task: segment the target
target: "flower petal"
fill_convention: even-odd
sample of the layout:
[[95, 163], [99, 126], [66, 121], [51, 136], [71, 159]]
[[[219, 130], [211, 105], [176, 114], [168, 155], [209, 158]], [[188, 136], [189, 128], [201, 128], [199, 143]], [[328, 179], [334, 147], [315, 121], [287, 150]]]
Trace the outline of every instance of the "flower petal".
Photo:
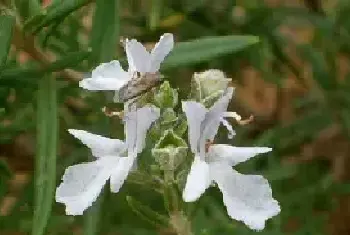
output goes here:
[[205, 161], [201, 160], [199, 156], [196, 156], [190, 170], [189, 174], [188, 174], [186, 183], [185, 188], [183, 192], [183, 200], [186, 202], [192, 202], [197, 200], [205, 191], [210, 185], [211, 184], [211, 180], [209, 174], [209, 166]]
[[264, 147], [236, 147], [228, 145], [222, 144], [216, 144], [214, 145], [213, 145], [209, 148], [208, 157], [211, 161], [224, 161], [228, 164], [232, 166], [236, 165], [249, 159], [257, 155], [262, 153], [266, 153], [272, 151], [272, 148]]
[[226, 207], [229, 216], [234, 219], [244, 222], [249, 228], [256, 230], [262, 230], [265, 226], [265, 221], [270, 218], [276, 215], [281, 211], [277, 201], [273, 199], [271, 189], [266, 179], [259, 175], [243, 175], [231, 169], [231, 168], [228, 164], [210, 164], [210, 174], [216, 182], [223, 195], [223, 201]]
[[114, 60], [111, 61], [107, 63], [103, 63], [96, 67], [92, 72], [92, 78], [96, 78], [100, 77], [109, 78], [121, 79], [124, 78], [124, 79], [128, 78], [129, 73], [125, 71], [124, 71], [119, 62], [120, 61]]
[[132, 76], [128, 72], [124, 71], [120, 65], [119, 61], [114, 60], [108, 63], [103, 63], [96, 67], [92, 72], [91, 78], [86, 78], [79, 82], [79, 86], [85, 89], [92, 90], [118, 90], [130, 80]]
[[174, 44], [173, 34], [167, 33], [166, 33], [161, 36], [159, 41], [155, 46], [151, 52], [151, 59], [150, 66], [148, 70], [148, 72], [154, 73], [159, 71], [158, 70], [160, 69], [160, 65], [165, 58], [170, 52], [173, 48]]
[[201, 147], [205, 142], [206, 140], [210, 140], [213, 141], [218, 131], [224, 113], [227, 109], [229, 103], [232, 97], [234, 89], [230, 87], [226, 89], [226, 93], [216, 102], [214, 104], [209, 110], [203, 123], [202, 137], [201, 142]]
[[109, 178], [115, 166], [118, 161], [118, 158], [112, 157], [108, 157], [106, 158], [102, 158], [93, 162], [85, 163], [72, 166], [67, 168], [64, 175], [62, 179], [63, 182], [57, 188], [55, 197], [57, 202], [64, 203], [66, 206], [66, 213], [69, 215], [81, 215], [97, 198], [106, 182]]
[[134, 39], [129, 40], [127, 39], [126, 38], [125, 49], [129, 66], [129, 71], [134, 72], [146, 73], [148, 70], [151, 60], [151, 55], [141, 43]]
[[115, 193], [119, 192], [120, 189], [127, 177], [129, 173], [132, 169], [136, 160], [136, 155], [133, 156], [123, 157], [122, 156], [119, 160], [117, 168], [116, 168], [111, 176], [110, 181], [110, 183], [111, 191]]
[[159, 109], [154, 106], [146, 106], [139, 109], [132, 111], [127, 112], [124, 118], [126, 127], [125, 126], [126, 136], [126, 142], [128, 146], [129, 151], [136, 151], [138, 154], [142, 151], [145, 145], [145, 141], [147, 132], [153, 122], [159, 118], [160, 113]]
[[78, 139], [84, 144], [90, 148], [94, 157], [102, 157], [108, 155], [114, 155], [126, 150], [126, 146], [123, 141], [116, 139], [112, 139], [104, 137], [99, 135], [93, 134], [83, 130], [69, 129], [68, 132]]
[[221, 124], [227, 129], [228, 133], [228, 138], [231, 139], [236, 135], [236, 132], [234, 131], [232, 126], [226, 119], [222, 118], [221, 119]]
[[114, 78], [109, 78], [100, 77], [96, 78], [86, 78], [79, 82], [79, 86], [84, 89], [89, 90], [94, 90], [92, 91], [101, 90], [118, 90], [124, 86], [127, 82], [124, 80], [118, 80]]
[[198, 147], [201, 131], [201, 124], [205, 118], [207, 111], [207, 109], [200, 103], [192, 101], [188, 101], [186, 102], [182, 102], [182, 107], [183, 111], [185, 114], [187, 119], [189, 131], [188, 132], [188, 136], [192, 152], [196, 154], [199, 150]]

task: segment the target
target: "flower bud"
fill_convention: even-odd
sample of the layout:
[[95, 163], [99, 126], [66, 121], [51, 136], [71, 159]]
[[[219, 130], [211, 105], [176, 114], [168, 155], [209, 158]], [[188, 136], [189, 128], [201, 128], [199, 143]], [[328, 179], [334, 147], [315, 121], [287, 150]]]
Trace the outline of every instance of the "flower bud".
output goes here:
[[178, 93], [175, 89], [171, 88], [171, 87], [168, 81], [165, 81], [160, 87], [156, 95], [155, 93], [154, 100], [156, 105], [161, 108], [173, 108], [177, 105], [178, 101]]
[[187, 154], [187, 145], [185, 141], [174, 133], [174, 131], [170, 129], [165, 131], [163, 135], [152, 150], [152, 154], [156, 161], [159, 165], [162, 170], [171, 171], [175, 170], [183, 161]]
[[202, 102], [206, 100], [211, 100], [216, 97], [220, 97], [227, 88], [231, 80], [230, 78], [226, 78], [225, 74], [221, 71], [216, 69], [212, 69], [199, 73], [195, 73], [193, 77], [194, 87], [194, 91], [196, 99]]
[[170, 108], [168, 108], [163, 111], [161, 119], [162, 125], [167, 125], [171, 124], [170, 125], [177, 121], [178, 119], [174, 110]]

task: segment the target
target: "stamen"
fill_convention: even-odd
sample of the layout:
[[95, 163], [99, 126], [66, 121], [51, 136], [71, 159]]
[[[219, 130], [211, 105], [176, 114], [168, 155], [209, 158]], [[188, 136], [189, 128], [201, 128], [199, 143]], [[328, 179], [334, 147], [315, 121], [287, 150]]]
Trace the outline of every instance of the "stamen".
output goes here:
[[103, 107], [102, 110], [102, 111], [106, 116], [110, 117], [117, 116], [121, 119], [123, 119], [124, 115], [124, 111], [120, 111], [120, 112], [108, 110], [108, 108], [107, 107]]
[[224, 112], [224, 117], [230, 117], [234, 118], [239, 125], [246, 125], [253, 121], [254, 120], [254, 116], [253, 115], [249, 115], [251, 116], [247, 119], [243, 119], [242, 121], [242, 117], [235, 112]]
[[242, 120], [238, 121], [238, 124], [241, 125], [246, 125], [254, 121], [254, 116], [253, 115], [249, 115], [251, 116], [247, 119]]
[[230, 117], [234, 118], [237, 122], [240, 121], [241, 121], [242, 117], [235, 112], [224, 112], [223, 115], [225, 117]]
[[228, 121], [223, 118], [222, 117], [221, 122], [223, 125], [224, 126], [225, 126], [228, 131], [228, 138], [231, 139], [233, 138], [236, 133], [233, 129], [232, 126]]

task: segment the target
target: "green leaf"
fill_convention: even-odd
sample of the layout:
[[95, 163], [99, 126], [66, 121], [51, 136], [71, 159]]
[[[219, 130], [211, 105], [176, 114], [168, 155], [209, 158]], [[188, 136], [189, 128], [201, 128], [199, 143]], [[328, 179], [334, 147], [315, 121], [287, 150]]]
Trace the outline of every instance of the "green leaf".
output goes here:
[[12, 36], [13, 32], [13, 27], [15, 23], [15, 18], [12, 16], [7, 15], [4, 15], [0, 16], [0, 64], [0, 68], [4, 65], [7, 59], [7, 55], [8, 55], [11, 43]]
[[185, 65], [195, 64], [198, 63], [208, 61], [216, 57], [222, 56], [227, 54], [231, 54], [235, 52], [240, 51], [244, 49], [253, 44], [258, 43], [259, 39], [255, 36], [246, 36], [232, 35], [230, 36], [208, 37], [196, 40], [185, 42], [181, 42], [176, 45], [170, 55], [166, 59], [162, 65], [162, 69], [167, 69]]
[[23, 31], [30, 31], [38, 25], [44, 20], [46, 16], [46, 12], [39, 12], [39, 13], [29, 18], [25, 23], [23, 27]]
[[56, 80], [52, 77], [43, 77], [39, 83], [39, 87], [37, 97], [37, 147], [35, 163], [35, 191], [34, 210], [32, 230], [32, 235], [41, 235], [46, 234], [45, 231], [51, 213], [56, 183], [56, 164], [57, 144], [58, 124], [57, 113]]
[[91, 62], [99, 63], [108, 61], [112, 60], [116, 52], [119, 39], [120, 24], [119, 21], [119, 0], [96, 0], [96, 7], [95, 12], [93, 20], [90, 45], [92, 49], [93, 56]]
[[64, 69], [74, 67], [86, 59], [91, 55], [91, 51], [82, 51], [78, 52], [72, 52], [45, 67], [34, 66], [29, 68], [22, 68], [18, 67], [4, 70], [0, 73], [0, 85], [5, 86], [15, 86], [19, 84], [24, 83], [30, 84], [37, 83], [37, 77], [42, 77], [44, 74], [49, 73], [60, 71]]
[[[34, 16], [26, 22], [25, 23], [24, 28], [31, 32], [38, 33], [41, 29], [59, 21], [63, 21], [68, 15], [84, 6], [85, 5], [91, 2], [93, 0], [66, 0], [64, 1], [63, 1], [58, 4], [53, 4], [48, 7], [46, 14], [41, 12], [37, 15], [39, 16]], [[40, 16], [45, 14], [45, 17]]]
[[74, 67], [79, 64], [86, 59], [91, 55], [91, 51], [82, 51], [78, 52], [72, 52], [54, 62], [50, 64], [50, 65], [43, 69], [43, 72], [48, 73], [62, 70], [67, 68], [71, 68]]
[[22, 18], [23, 19], [27, 19], [32, 16], [39, 14], [41, 10], [41, 4], [39, 0], [13, 0], [13, 3]]
[[149, 18], [149, 27], [151, 30], [155, 30], [159, 25], [160, 20], [162, 12], [163, 2], [162, 0], [151, 0], [151, 8]]

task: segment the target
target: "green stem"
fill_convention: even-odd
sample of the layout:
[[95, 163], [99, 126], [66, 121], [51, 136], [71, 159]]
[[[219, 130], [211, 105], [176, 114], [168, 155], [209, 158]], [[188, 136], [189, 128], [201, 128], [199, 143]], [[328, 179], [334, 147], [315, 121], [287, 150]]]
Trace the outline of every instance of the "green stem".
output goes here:
[[192, 235], [191, 226], [190, 222], [180, 207], [181, 199], [177, 189], [173, 170], [164, 170], [164, 185], [163, 189], [164, 191], [164, 195], [163, 193], [165, 207], [167, 208], [170, 219], [169, 220], [169, 224], [177, 235]]

